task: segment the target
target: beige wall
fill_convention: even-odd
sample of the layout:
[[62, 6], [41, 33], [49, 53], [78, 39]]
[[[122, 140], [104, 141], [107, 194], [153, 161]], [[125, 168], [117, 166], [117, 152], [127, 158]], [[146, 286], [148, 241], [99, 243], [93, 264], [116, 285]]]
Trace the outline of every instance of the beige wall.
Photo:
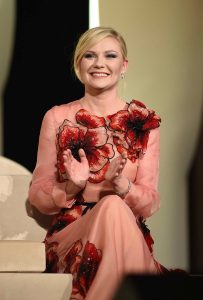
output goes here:
[[100, 0], [100, 24], [114, 27], [123, 34], [127, 42], [129, 54], [129, 68], [125, 81], [125, 86], [120, 88], [122, 95], [127, 101], [133, 98], [142, 100], [150, 107], [155, 109], [162, 119], [161, 130], [160, 183], [159, 187], [161, 195], [161, 210], [148, 220], [155, 242], [155, 255], [159, 261], [168, 267], [180, 267], [188, 270], [188, 243], [187, 190], [187, 172], [191, 162], [197, 140], [201, 114], [202, 98], [202, 83], [203, 79], [202, 72], [202, 58], [203, 49], [201, 39], [203, 35], [203, 27], [201, 21], [203, 17], [203, 1], [199, 0], [124, 0]]
[[2, 111], [2, 94], [4, 90], [4, 87], [8, 74], [13, 47], [13, 39], [15, 27], [15, 0], [0, 0], [0, 154], [1, 156], [3, 150], [2, 141], [2, 116], [3, 118]]

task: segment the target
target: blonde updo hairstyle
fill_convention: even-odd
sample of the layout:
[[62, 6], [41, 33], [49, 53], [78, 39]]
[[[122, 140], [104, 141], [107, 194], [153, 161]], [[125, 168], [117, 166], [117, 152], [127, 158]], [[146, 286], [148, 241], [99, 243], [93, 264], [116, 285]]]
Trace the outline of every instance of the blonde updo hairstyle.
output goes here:
[[116, 39], [119, 42], [123, 58], [126, 59], [127, 57], [127, 47], [125, 42], [123, 38], [120, 33], [117, 32], [117, 31], [110, 27], [106, 27], [98, 26], [100, 27], [95, 27], [88, 30], [81, 35], [77, 43], [74, 54], [73, 61], [73, 65], [74, 71], [78, 79], [81, 81], [80, 73], [80, 69], [79, 65], [82, 58], [86, 51], [89, 49], [98, 42], [107, 37], [112, 37]]

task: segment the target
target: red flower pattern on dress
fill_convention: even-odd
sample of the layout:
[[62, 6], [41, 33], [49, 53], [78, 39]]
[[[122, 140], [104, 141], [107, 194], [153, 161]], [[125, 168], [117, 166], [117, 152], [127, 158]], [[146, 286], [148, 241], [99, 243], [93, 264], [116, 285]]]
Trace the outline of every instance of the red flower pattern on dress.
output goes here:
[[63, 164], [63, 151], [66, 149], [70, 149], [74, 157], [79, 161], [78, 149], [83, 148], [86, 154], [90, 168], [90, 176], [88, 180], [93, 183], [98, 183], [104, 180], [104, 176], [110, 164], [110, 160], [115, 155], [112, 144], [108, 142], [109, 135], [107, 133], [108, 129], [110, 131], [113, 137], [113, 141], [119, 153], [126, 152], [129, 159], [134, 163], [138, 157], [146, 152], [150, 130], [159, 127], [161, 121], [160, 117], [155, 114], [154, 110], [149, 109], [141, 102], [137, 100], [132, 100], [127, 106], [127, 108], [119, 111], [113, 115], [109, 115], [107, 119], [93, 115], [84, 109], [80, 109], [75, 115], [76, 122], [75, 124], [66, 119], [60, 127], [57, 136], [56, 146], [57, 148], [57, 166], [59, 178], [59, 181], [64, 181], [67, 179], [65, 170]]
[[59, 260], [58, 256], [56, 252], [58, 245], [58, 244], [59, 243], [55, 242], [48, 244], [45, 242], [46, 252], [46, 272], [51, 273], [57, 273], [58, 269], [58, 265], [57, 265]]
[[85, 296], [90, 287], [92, 283], [98, 269], [102, 256], [101, 250], [96, 248], [94, 244], [87, 241], [85, 247], [82, 257], [82, 259], [79, 267], [77, 276], [77, 280], [82, 288], [83, 293]]
[[72, 295], [80, 295], [82, 300], [84, 299], [90, 287], [95, 276], [101, 260], [102, 255], [100, 250], [96, 248], [94, 244], [87, 241], [84, 248], [83, 253], [82, 250], [83, 247], [81, 239], [75, 242], [66, 255], [64, 259], [64, 264], [66, 267], [63, 273], [71, 273], [73, 276], [73, 284]]
[[160, 117], [155, 114], [154, 110], [149, 109], [141, 102], [137, 100], [132, 100], [128, 105], [127, 110], [121, 110], [116, 113], [112, 115], [108, 116], [109, 124], [109, 129], [113, 131], [113, 141], [116, 146], [119, 153], [126, 152], [129, 159], [134, 163], [138, 157], [146, 152], [149, 136], [150, 130], [159, 127], [161, 121]]
[[52, 223], [47, 233], [46, 237], [50, 237], [52, 235], [56, 232], [58, 232], [76, 220], [83, 214], [84, 208], [82, 205], [84, 203], [84, 199], [81, 192], [79, 192], [75, 197], [75, 201], [73, 206], [70, 208], [62, 208], [59, 213], [55, 215], [52, 221]]
[[145, 239], [147, 245], [151, 254], [153, 253], [153, 247], [154, 241], [150, 233], [150, 231], [148, 227], [145, 222], [147, 221], [141, 217], [137, 220], [137, 223], [139, 227], [142, 232]]
[[65, 256], [64, 259], [59, 261], [59, 258], [57, 252], [58, 243], [54, 242], [50, 243], [51, 244], [46, 243], [46, 257], [47, 263], [46, 272], [57, 273], [57, 272], [70, 273], [73, 275], [73, 281], [72, 294], [74, 299], [74, 295], [77, 295], [77, 298], [84, 299], [94, 279], [98, 269], [102, 256], [101, 250], [96, 248], [94, 244], [87, 241], [84, 247], [81, 239], [79, 239], [70, 247]]
[[46, 236], [48, 237], [52, 235], [53, 233], [58, 232], [76, 220], [82, 215], [82, 206], [80, 205], [76, 206], [75, 204], [73, 207], [69, 208], [63, 208], [61, 209], [59, 214], [56, 215], [53, 219], [53, 221], [50, 228], [49, 229]]
[[63, 151], [66, 149], [70, 149], [74, 157], [79, 160], [78, 150], [81, 148], [84, 150], [88, 160], [90, 168], [90, 176], [88, 180], [91, 182], [97, 183], [104, 180], [104, 175], [109, 165], [109, 161], [115, 154], [113, 149], [113, 145], [107, 142], [108, 138], [107, 130], [105, 126], [105, 119], [100, 117], [94, 116], [90, 114], [83, 109], [77, 111], [76, 118], [77, 123], [75, 124], [68, 120], [64, 120], [63, 124], [59, 127], [59, 131], [57, 135], [57, 139], [56, 143], [57, 149], [57, 164], [59, 176], [59, 180], [62, 181], [66, 180], [66, 173], [63, 164]]
[[76, 121], [80, 124], [84, 126], [85, 126], [90, 129], [90, 128], [105, 127], [106, 123], [104, 118], [103, 117], [99, 117], [94, 115], [92, 115], [87, 111], [85, 109], [81, 109], [77, 112], [76, 117]]
[[77, 240], [79, 241], [76, 241], [66, 255], [64, 259], [65, 266], [64, 273], [71, 273], [73, 276], [73, 280], [76, 280], [76, 277], [79, 265], [81, 261], [81, 257], [79, 254], [82, 249], [83, 246], [81, 240]]

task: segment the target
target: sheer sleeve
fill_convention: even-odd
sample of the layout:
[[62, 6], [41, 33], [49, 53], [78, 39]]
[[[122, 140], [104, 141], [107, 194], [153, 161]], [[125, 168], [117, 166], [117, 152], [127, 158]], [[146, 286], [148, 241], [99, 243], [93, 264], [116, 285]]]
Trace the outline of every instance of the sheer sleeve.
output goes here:
[[151, 130], [148, 143], [147, 150], [144, 156], [141, 158], [139, 160], [138, 168], [136, 178], [131, 187], [130, 191], [127, 195], [124, 200], [130, 207], [135, 215], [140, 216], [146, 218], [150, 216], [157, 211], [160, 207], [160, 196], [158, 191], [159, 169], [160, 145], [160, 128], [155, 129]]
[[[54, 204], [56, 199], [58, 198], [66, 200], [66, 195], [65, 188], [66, 182], [57, 182], [57, 171], [56, 164], [57, 160], [56, 147], [56, 131], [58, 127], [57, 122], [55, 116], [55, 106], [53, 108], [47, 111], [43, 119], [40, 131], [38, 149], [36, 166], [33, 172], [31, 185], [30, 185], [28, 197], [31, 204], [38, 208], [39, 211], [46, 214], [53, 214], [57, 213], [60, 209]], [[70, 200], [70, 207], [72, 200]]]

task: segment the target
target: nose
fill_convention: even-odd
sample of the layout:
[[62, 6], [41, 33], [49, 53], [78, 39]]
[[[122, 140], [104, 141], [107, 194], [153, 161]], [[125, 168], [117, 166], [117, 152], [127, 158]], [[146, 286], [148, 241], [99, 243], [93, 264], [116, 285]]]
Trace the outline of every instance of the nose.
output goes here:
[[95, 61], [95, 67], [99, 68], [103, 68], [105, 64], [104, 59], [102, 56], [98, 56]]

